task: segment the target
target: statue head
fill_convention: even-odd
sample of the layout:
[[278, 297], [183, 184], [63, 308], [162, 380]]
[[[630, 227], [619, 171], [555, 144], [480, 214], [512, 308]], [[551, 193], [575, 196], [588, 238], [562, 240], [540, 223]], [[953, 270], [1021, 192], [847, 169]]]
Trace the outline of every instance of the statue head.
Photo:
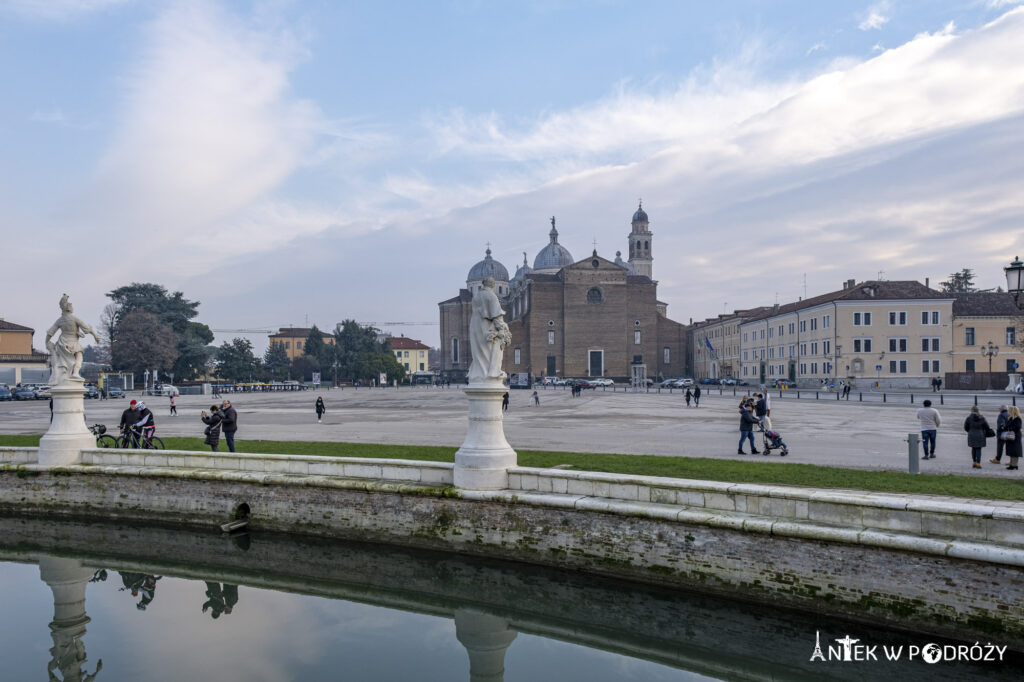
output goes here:
[[59, 305], [62, 312], [69, 313], [73, 312], [73, 308], [71, 303], [67, 294], [63, 294], [62, 298], [60, 300]]
[[486, 288], [493, 289], [495, 285], [495, 281], [492, 277], [487, 277], [482, 280], [482, 285]]

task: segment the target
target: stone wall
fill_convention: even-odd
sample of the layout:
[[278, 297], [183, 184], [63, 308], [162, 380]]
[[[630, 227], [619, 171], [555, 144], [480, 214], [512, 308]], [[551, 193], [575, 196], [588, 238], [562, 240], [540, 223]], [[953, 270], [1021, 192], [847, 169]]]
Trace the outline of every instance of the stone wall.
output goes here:
[[158, 454], [103, 450], [84, 450], [82, 465], [47, 469], [32, 463], [32, 448], [0, 448], [0, 512], [7, 515], [144, 520], [160, 524], [211, 526], [230, 520], [244, 502], [250, 508], [253, 529], [381, 542], [502, 558], [735, 596], [767, 603], [838, 614], [941, 634], [998, 639], [1000, 643], [1024, 644], [1024, 583], [1018, 568], [1024, 564], [1024, 516], [1018, 503], [975, 504], [938, 498], [879, 495], [522, 468], [510, 469], [510, 490], [485, 492], [453, 489], [446, 484], [451, 464], [258, 455], [215, 456], [170, 451]]

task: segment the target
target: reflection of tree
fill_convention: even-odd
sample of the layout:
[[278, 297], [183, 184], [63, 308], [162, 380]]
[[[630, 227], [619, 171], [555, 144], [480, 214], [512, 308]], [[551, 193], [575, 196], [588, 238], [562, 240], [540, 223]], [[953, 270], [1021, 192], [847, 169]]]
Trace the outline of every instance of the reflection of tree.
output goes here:
[[237, 585], [216, 583], [207, 581], [207, 586], [206, 595], [209, 599], [202, 605], [202, 612], [205, 613], [210, 609], [212, 618], [216, 619], [222, 614], [230, 614], [238, 600], [238, 589]]
[[155, 592], [156, 582], [163, 576], [155, 576], [141, 573], [127, 572], [119, 572], [124, 586], [118, 590], [123, 591], [128, 590], [134, 598], [141, 593], [142, 597], [136, 606], [140, 610], [145, 610], [155, 597]]

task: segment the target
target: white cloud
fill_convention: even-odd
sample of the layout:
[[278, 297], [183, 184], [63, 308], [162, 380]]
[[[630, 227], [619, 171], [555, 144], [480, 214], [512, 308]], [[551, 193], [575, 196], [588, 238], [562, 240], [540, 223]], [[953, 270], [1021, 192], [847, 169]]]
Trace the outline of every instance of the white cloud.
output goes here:
[[68, 119], [61, 109], [57, 108], [53, 108], [48, 110], [36, 110], [30, 117], [31, 121], [62, 124], [67, 124]]
[[63, 20], [129, 3], [134, 0], [1, 0], [0, 9], [7, 9], [25, 17], [49, 20]]
[[823, 41], [819, 41], [810, 47], [806, 52], [805, 56], [809, 56], [815, 52], [826, 48], [827, 44]]
[[889, 21], [889, 17], [887, 15], [889, 11], [889, 4], [887, 0], [873, 4], [869, 7], [863, 20], [858, 25], [859, 30], [864, 31], [879, 29]]

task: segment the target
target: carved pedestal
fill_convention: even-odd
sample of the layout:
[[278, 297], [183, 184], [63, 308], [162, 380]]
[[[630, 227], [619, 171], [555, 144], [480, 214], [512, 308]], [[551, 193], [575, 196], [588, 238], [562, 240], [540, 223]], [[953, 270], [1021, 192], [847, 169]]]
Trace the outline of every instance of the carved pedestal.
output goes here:
[[84, 415], [84, 394], [83, 381], [68, 380], [51, 388], [53, 403], [53, 419], [48, 431], [41, 439], [38, 454], [38, 464], [45, 466], [62, 466], [81, 462], [81, 449], [95, 447], [96, 440], [86, 426]]
[[502, 396], [508, 389], [499, 380], [494, 382], [470, 384], [464, 391], [469, 400], [469, 412], [467, 437], [455, 456], [454, 485], [461, 488], [480, 490], [495, 490], [507, 488], [507, 468], [516, 466], [516, 454], [506, 440], [503, 429]]
[[511, 628], [506, 620], [489, 614], [464, 609], [456, 611], [454, 616], [457, 638], [467, 650], [470, 661], [470, 682], [501, 682], [504, 678], [504, 662], [506, 651], [518, 634]]
[[1009, 373], [1009, 379], [1008, 384], [1004, 390], [1008, 392], [1016, 392], [1017, 386], [1021, 384], [1021, 374], [1017, 373]]

